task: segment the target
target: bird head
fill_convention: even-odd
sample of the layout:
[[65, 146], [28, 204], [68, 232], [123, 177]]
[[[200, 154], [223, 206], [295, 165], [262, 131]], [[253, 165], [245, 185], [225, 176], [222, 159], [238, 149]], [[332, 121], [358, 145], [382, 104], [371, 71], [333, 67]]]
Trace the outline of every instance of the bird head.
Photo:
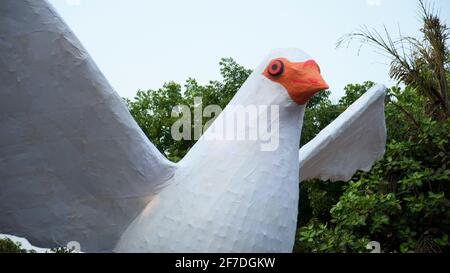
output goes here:
[[311, 59], [307, 59], [303, 61], [297, 62], [290, 61], [289, 59], [280, 57], [278, 58], [271, 59], [262, 74], [267, 78], [272, 81], [282, 85], [286, 90], [292, 100], [298, 104], [302, 105], [307, 103], [310, 98], [316, 93], [322, 90], [328, 89], [329, 87], [321, 76], [320, 68], [315, 61]]

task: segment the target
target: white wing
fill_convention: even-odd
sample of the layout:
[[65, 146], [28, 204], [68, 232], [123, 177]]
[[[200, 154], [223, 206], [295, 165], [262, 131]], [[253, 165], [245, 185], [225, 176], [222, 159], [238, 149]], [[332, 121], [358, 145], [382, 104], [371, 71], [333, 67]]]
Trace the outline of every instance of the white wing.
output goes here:
[[386, 141], [386, 132], [384, 110], [385, 86], [381, 85], [376, 85], [365, 93], [334, 121], [325, 128], [312, 140], [301, 148], [299, 152], [300, 166], [300, 181], [315, 178], [323, 180], [342, 181], [348, 180], [358, 170], [369, 171], [374, 162], [384, 154]]
[[1, 0], [0, 8], [0, 232], [26, 237], [32, 244], [43, 247], [65, 246], [69, 241], [79, 241], [83, 251], [107, 251], [112, 249], [124, 230], [141, 211], [157, 191], [173, 175], [174, 167], [148, 140], [130, 114], [121, 98], [111, 87], [75, 36], [54, 10], [46, 1], [24, 0]]

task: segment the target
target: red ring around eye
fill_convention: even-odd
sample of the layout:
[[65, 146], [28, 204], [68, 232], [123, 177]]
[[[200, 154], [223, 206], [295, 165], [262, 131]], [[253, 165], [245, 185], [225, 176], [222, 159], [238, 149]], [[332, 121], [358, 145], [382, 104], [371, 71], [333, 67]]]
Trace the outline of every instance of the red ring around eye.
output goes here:
[[274, 60], [272, 61], [271, 61], [268, 67], [268, 73], [272, 76], [278, 76], [282, 74], [284, 70], [284, 65], [282, 61], [280, 60]]

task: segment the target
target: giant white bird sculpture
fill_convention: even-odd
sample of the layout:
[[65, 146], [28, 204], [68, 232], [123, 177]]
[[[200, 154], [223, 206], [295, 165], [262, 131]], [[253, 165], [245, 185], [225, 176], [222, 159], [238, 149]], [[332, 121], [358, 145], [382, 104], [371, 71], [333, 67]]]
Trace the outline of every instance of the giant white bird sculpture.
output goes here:
[[[177, 164], [168, 161], [147, 138], [133, 119], [122, 100], [115, 92], [76, 38], [52, 7], [46, 1], [24, 0], [1, 0], [0, 12], [0, 232], [25, 237], [35, 245], [42, 247], [64, 246], [70, 241], [79, 241], [82, 251], [151, 252], [291, 252], [294, 243], [299, 193], [298, 181], [310, 178], [333, 179], [348, 179], [357, 169], [368, 170], [374, 161], [383, 154], [386, 136], [384, 120], [384, 86], [378, 85], [368, 91], [299, 152], [298, 147], [305, 104], [315, 92], [327, 88], [316, 63], [300, 50], [275, 50], [257, 67], [226, 108], [184, 158]], [[226, 129], [234, 123], [231, 113], [234, 106], [248, 107], [253, 105], [276, 106], [267, 119], [267, 108], [250, 117], [241, 131], [251, 135], [260, 124], [267, 123], [277, 137], [276, 149], [262, 150], [262, 140], [217, 139], [214, 135], [223, 125]]]

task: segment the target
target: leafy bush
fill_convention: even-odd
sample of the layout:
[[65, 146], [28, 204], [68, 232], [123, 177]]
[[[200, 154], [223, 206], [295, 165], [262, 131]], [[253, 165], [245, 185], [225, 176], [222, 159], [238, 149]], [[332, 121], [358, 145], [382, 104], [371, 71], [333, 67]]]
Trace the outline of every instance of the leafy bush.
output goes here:
[[[162, 88], [155, 90], [139, 90], [133, 100], [125, 99], [130, 112], [143, 131], [156, 147], [171, 160], [175, 162], [179, 161], [189, 150], [196, 142], [194, 139], [190, 140], [177, 141], [172, 138], [171, 131], [171, 127], [179, 117], [171, 117], [172, 108], [178, 105], [186, 105], [190, 107], [191, 113], [191, 117], [194, 117], [194, 110], [198, 107], [204, 108], [209, 105], [218, 105], [223, 109], [229, 102], [248, 77], [252, 71], [243, 67], [238, 64], [231, 58], [222, 58], [219, 64], [223, 81], [211, 81], [205, 85], [199, 85], [195, 79], [189, 79], [184, 83], [184, 88], [179, 84], [172, 82], [166, 83]], [[197, 97], [202, 97], [202, 105], [196, 105], [193, 100]], [[203, 118], [200, 123], [203, 127], [208, 120]], [[191, 135], [194, 136], [194, 124], [192, 124]]]
[[[8, 238], [4, 238], [6, 239], [0, 239], [0, 253], [36, 253], [36, 251], [23, 249], [22, 246], [19, 242], [15, 242]], [[73, 253], [74, 251], [65, 247], [60, 247], [56, 248], [52, 248], [48, 251], [44, 252], [47, 253]]]
[[28, 251], [21, 248], [21, 245], [22, 244], [13, 242], [11, 239], [7, 238], [5, 239], [0, 239], [0, 253], [34, 253], [34, 251]]
[[[420, 96], [415, 89], [409, 88], [402, 89], [394, 88], [389, 91], [398, 94], [394, 105], [388, 100], [386, 106], [386, 118], [388, 130], [388, 140], [385, 156], [375, 164], [369, 173], [359, 173], [347, 184], [343, 185], [343, 193], [336, 204], [329, 207], [331, 219], [322, 218], [318, 223], [319, 212], [313, 213], [313, 217], [308, 224], [300, 227], [298, 234], [296, 250], [310, 252], [327, 252], [331, 251], [360, 252], [365, 250], [364, 242], [376, 240], [381, 243], [382, 250], [388, 252], [433, 252], [448, 251], [449, 245], [448, 238], [450, 222], [450, 203], [448, 199], [450, 178], [449, 161], [450, 157], [449, 148], [450, 119], [439, 121], [433, 120], [421, 110]], [[320, 190], [309, 194], [309, 202], [315, 208], [322, 206], [321, 211], [326, 210], [326, 201], [314, 201], [325, 199], [326, 186]], [[398, 105], [402, 105], [414, 119], [408, 121], [406, 115], [399, 115]], [[328, 185], [323, 182], [312, 182], [321, 185]], [[311, 191], [311, 186], [305, 187]], [[315, 197], [319, 193], [319, 198]]]
[[[436, 251], [448, 251], [448, 234], [449, 210], [448, 206], [449, 158], [449, 120], [438, 120], [431, 118], [425, 110], [428, 104], [427, 99], [415, 88], [408, 87], [404, 88], [393, 87], [389, 90], [386, 101], [386, 118], [388, 133], [388, 140], [385, 157], [376, 163], [370, 173], [359, 173], [353, 177], [351, 183], [337, 182], [304, 181], [300, 186], [300, 195], [297, 240], [294, 251], [307, 252], [365, 252], [367, 241], [380, 241], [383, 252]], [[175, 104], [192, 104], [193, 97], [205, 94], [208, 98], [203, 100], [205, 106], [210, 103], [225, 105], [251, 72], [230, 60], [221, 62], [224, 82], [212, 82], [205, 86], [200, 86], [192, 79], [187, 81], [184, 92], [178, 84], [170, 83], [158, 90], [140, 91], [133, 101], [127, 100], [131, 113], [153, 143], [172, 160], [176, 161], [184, 156], [195, 141], [174, 141], [170, 135], [170, 127], [173, 122], [170, 118], [171, 107]], [[372, 81], [361, 84], [351, 84], [345, 87], [346, 94], [335, 104], [329, 100], [330, 91], [322, 92], [311, 100], [306, 108], [301, 143], [305, 143], [315, 137], [319, 132], [373, 85]], [[228, 95], [219, 99], [218, 95], [223, 87], [228, 85]]]
[[[308, 224], [302, 222], [298, 232], [296, 250], [308, 252], [364, 252], [364, 242], [375, 240], [381, 243], [382, 252], [448, 252], [450, 247], [448, 238], [450, 219], [450, 203], [448, 199], [450, 183], [450, 116], [449, 99], [450, 57], [447, 41], [450, 36], [448, 29], [437, 16], [427, 8], [423, 1], [419, 1], [423, 26], [420, 30], [422, 38], [402, 37], [395, 42], [386, 30], [385, 37], [376, 31], [366, 28], [345, 37], [340, 44], [345, 40], [358, 40], [363, 44], [370, 44], [385, 53], [391, 60], [390, 74], [392, 78], [405, 85], [405, 88], [394, 87], [389, 90], [386, 102], [386, 118], [388, 133], [388, 141], [384, 157], [376, 163], [369, 173], [357, 173], [348, 185], [343, 186], [343, 193], [336, 204], [329, 207], [331, 218], [318, 220], [313, 208], [308, 210], [313, 212]], [[351, 95], [348, 88], [346, 94], [339, 104], [348, 105], [361, 94], [355, 91]], [[310, 193], [308, 199], [313, 207], [316, 193]], [[326, 204], [321, 202], [322, 210], [326, 209]]]

